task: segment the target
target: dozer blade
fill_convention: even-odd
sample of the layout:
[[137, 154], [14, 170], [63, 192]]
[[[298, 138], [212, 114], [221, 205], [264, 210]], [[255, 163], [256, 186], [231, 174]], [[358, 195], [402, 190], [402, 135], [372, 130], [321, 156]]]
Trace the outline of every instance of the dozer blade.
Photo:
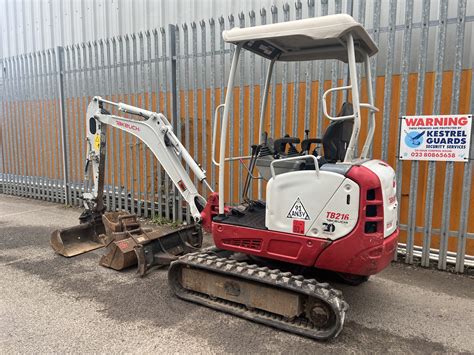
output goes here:
[[178, 257], [186, 254], [200, 250], [203, 238], [201, 225], [189, 225], [167, 233], [153, 239], [142, 241], [137, 245], [134, 248], [138, 261], [138, 271], [140, 276], [144, 276], [149, 268], [156, 266], [167, 266], [173, 261], [178, 259]]
[[54, 231], [51, 236], [50, 243], [51, 246], [55, 252], [66, 257], [71, 257], [94, 250], [99, 248], [104, 247], [104, 242], [100, 235], [106, 232], [103, 223], [99, 220], [94, 221], [85, 223], [72, 227]]
[[122, 213], [106, 213], [102, 217], [103, 222], [107, 235], [102, 238], [109, 240], [105, 254], [101, 257], [100, 265], [117, 270], [121, 270], [138, 264], [138, 271], [142, 277], [151, 267], [169, 265], [171, 261], [175, 260], [181, 255], [198, 250], [202, 244], [202, 233], [200, 225], [193, 225], [187, 226], [177, 229], [173, 229], [169, 227], [159, 227], [158, 229], [152, 230], [140, 227], [135, 215], [129, 215]]

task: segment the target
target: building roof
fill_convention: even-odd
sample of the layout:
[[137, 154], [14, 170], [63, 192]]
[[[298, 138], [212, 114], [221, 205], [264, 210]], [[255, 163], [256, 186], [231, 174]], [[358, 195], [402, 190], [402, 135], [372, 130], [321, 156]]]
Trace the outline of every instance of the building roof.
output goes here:
[[363, 52], [371, 56], [377, 53], [378, 49], [375, 43], [365, 29], [348, 14], [339, 14], [326, 16], [244, 28], [233, 28], [222, 33], [224, 41], [235, 44], [242, 43], [243, 47], [269, 59], [275, 58], [279, 61], [296, 61], [322, 59], [336, 59], [347, 62], [346, 35], [352, 33], [355, 43], [357, 61], [363, 61]]

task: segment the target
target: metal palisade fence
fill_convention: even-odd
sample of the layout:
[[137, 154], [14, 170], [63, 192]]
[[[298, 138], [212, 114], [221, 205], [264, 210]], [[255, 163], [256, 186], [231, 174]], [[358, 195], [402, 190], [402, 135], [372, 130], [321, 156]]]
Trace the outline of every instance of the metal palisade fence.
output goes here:
[[[245, 27], [337, 13], [349, 13], [366, 27], [381, 49], [379, 55], [371, 61], [378, 113], [372, 155], [390, 163], [397, 171], [400, 212], [401, 242], [399, 250], [407, 264], [419, 259], [424, 267], [436, 262], [439, 269], [446, 269], [451, 263], [459, 273], [474, 265], [474, 217], [470, 212], [474, 207], [472, 163], [401, 161], [397, 159], [399, 119], [403, 115], [427, 114], [471, 113], [474, 102], [472, 67], [472, 27], [474, 16], [467, 15], [468, 1], [439, 1], [434, 9], [432, 1], [309, 0], [266, 9], [161, 28], [2, 59], [1, 161], [0, 188], [3, 193], [81, 206], [81, 194], [91, 187], [83, 175], [85, 156], [85, 115], [88, 102], [95, 95], [164, 113], [172, 122], [177, 135], [193, 156], [207, 171], [211, 185], [216, 185], [216, 169], [211, 163], [212, 122], [215, 108], [223, 102], [233, 47], [222, 40], [221, 32], [234, 26]], [[181, 222], [189, 219], [187, 207], [147, 147], [134, 137], [110, 128], [108, 132], [105, 195], [107, 207], [112, 210], [127, 210], [145, 217], [159, 216]], [[284, 63], [278, 65], [271, 86], [265, 131], [273, 138], [288, 134], [301, 137], [308, 128], [310, 135], [320, 137], [328, 123], [323, 117], [321, 99], [324, 90], [347, 82], [347, 73], [341, 63], [326, 60], [319, 62]], [[229, 156], [245, 156], [257, 140], [259, 109], [267, 62], [251, 53], [244, 53], [238, 70], [230, 121]], [[242, 191], [241, 182], [246, 170], [239, 161], [229, 163], [228, 172], [233, 178], [226, 190], [226, 200], [238, 203]], [[331, 97], [330, 106], [333, 113], [347, 98], [342, 94]], [[257, 199], [257, 187], [254, 183], [251, 194]]]

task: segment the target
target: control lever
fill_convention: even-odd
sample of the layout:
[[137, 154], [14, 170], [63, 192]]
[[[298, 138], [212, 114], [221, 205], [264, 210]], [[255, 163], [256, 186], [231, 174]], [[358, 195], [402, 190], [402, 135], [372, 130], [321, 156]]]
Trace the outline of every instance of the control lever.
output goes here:
[[320, 144], [322, 143], [322, 139], [318, 138], [307, 138], [301, 142], [301, 145], [302, 153], [305, 152], [308, 154], [310, 154], [311, 143], [312, 144]]
[[252, 145], [251, 148], [251, 157], [247, 174], [244, 186], [243, 191], [242, 197], [245, 202], [249, 201], [248, 193], [250, 186], [253, 173], [257, 158], [259, 154], [260, 150], [262, 146], [260, 145]]
[[300, 139], [296, 137], [292, 137], [286, 136], [287, 137], [280, 138], [275, 140], [274, 145], [274, 150], [275, 154], [279, 153], [283, 153], [283, 155], [286, 151], [286, 145], [289, 144], [295, 149], [293, 145], [294, 144], [298, 144], [300, 143]]

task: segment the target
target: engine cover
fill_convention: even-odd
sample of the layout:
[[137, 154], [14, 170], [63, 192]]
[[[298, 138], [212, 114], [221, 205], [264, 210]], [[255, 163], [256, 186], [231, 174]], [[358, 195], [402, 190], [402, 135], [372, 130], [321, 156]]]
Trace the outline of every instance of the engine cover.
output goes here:
[[270, 230], [333, 240], [340, 238], [348, 234], [355, 226], [358, 220], [359, 200], [359, 186], [354, 182], [343, 175], [328, 171], [304, 170], [277, 175], [267, 183], [266, 227]]

